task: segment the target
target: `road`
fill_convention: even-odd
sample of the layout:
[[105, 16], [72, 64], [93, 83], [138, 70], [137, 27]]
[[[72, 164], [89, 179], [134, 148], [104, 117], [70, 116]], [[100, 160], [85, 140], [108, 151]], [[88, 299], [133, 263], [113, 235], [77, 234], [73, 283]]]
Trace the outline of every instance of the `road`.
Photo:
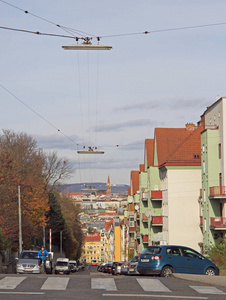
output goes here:
[[35, 300], [55, 299], [96, 300], [112, 300], [151, 299], [192, 299], [203, 300], [207, 299], [220, 300], [226, 299], [226, 287], [222, 287], [207, 285], [189, 281], [172, 278], [163, 278], [147, 276], [114, 276], [97, 272], [95, 267], [87, 267], [86, 271], [82, 271], [68, 275], [62, 275], [30, 274], [26, 275], [8, 274], [0, 274], [0, 300], [9, 300], [13, 299], [22, 300], [30, 299]]

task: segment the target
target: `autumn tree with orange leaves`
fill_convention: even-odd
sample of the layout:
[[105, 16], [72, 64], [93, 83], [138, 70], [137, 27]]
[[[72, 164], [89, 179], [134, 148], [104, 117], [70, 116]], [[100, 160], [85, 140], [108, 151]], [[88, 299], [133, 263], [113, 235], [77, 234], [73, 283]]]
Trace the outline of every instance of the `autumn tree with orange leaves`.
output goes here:
[[[48, 196], [45, 187], [45, 183], [43, 179], [43, 168], [45, 161], [42, 149], [39, 149], [35, 140], [31, 137], [24, 133], [18, 134], [9, 130], [3, 130], [3, 134], [0, 137], [0, 227], [3, 233], [13, 244], [18, 241], [18, 186], [20, 186], [21, 194], [22, 227], [23, 237], [23, 248], [29, 248], [32, 236], [38, 236], [43, 226], [45, 226], [47, 221], [45, 216], [49, 209], [48, 202]], [[17, 249], [18, 245], [14, 245]]]

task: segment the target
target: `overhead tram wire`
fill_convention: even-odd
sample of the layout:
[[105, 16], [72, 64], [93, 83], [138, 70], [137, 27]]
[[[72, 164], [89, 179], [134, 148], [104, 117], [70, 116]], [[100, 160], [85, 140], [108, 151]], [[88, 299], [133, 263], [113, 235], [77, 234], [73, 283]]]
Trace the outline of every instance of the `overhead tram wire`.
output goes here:
[[[93, 36], [96, 36], [89, 33], [78, 30], [64, 26], [60, 25], [45, 18], [39, 16], [21, 8], [6, 1], [2, 0], [0, 0], [0, 2], [1, 2], [10, 6], [25, 13], [44, 21], [53, 25], [59, 28], [60, 28], [65, 31], [72, 35], [71, 31], [72, 32], [76, 32], [75, 33], [81, 36], [87, 35], [95, 37]], [[73, 36], [75, 37], [74, 34]]]
[[37, 112], [28, 105], [14, 94], [11, 92], [1, 84], [0, 83], [0, 87], [5, 90], [5, 91], [16, 99], [25, 106], [38, 116], [48, 124], [63, 135], [65, 137], [78, 146], [81, 146], [81, 144], [79, 144], [76, 142], [63, 132], [57, 127], [50, 122], [39, 113]]

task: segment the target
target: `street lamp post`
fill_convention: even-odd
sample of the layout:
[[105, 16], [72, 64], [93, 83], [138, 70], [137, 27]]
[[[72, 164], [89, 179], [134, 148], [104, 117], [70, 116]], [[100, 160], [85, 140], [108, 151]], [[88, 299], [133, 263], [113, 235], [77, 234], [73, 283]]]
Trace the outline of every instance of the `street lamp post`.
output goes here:
[[19, 224], [19, 255], [22, 251], [22, 232], [21, 217], [21, 205], [20, 190], [20, 186], [18, 186], [18, 208]]

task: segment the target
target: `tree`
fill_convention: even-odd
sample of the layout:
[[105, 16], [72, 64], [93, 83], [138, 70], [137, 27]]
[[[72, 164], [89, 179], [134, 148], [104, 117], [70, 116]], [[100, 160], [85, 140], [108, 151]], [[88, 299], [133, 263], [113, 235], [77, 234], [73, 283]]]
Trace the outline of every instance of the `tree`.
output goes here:
[[43, 180], [42, 173], [44, 162], [43, 151], [37, 147], [36, 141], [31, 137], [24, 133], [16, 134], [15, 132], [8, 130], [3, 130], [3, 134], [0, 137], [0, 225], [3, 232], [9, 240], [16, 244], [15, 247], [18, 248], [18, 185], [21, 189], [21, 203], [22, 219], [23, 241], [24, 247], [30, 247], [31, 239], [32, 235], [37, 235], [41, 228], [46, 225], [46, 219], [45, 214], [48, 210], [48, 196], [45, 190], [45, 185]]
[[56, 151], [48, 154], [44, 155], [44, 161], [43, 174], [45, 185], [46, 190], [50, 192], [52, 192], [55, 187], [64, 180], [69, 178], [73, 174], [74, 170], [72, 166], [66, 158], [58, 158]]
[[61, 209], [66, 222], [67, 230], [65, 233], [64, 248], [65, 252], [68, 257], [76, 259], [80, 258], [83, 241], [83, 235], [80, 221], [79, 217], [80, 209], [78, 205], [74, 205], [70, 198], [64, 195], [60, 194], [58, 194], [58, 199], [61, 206]]

